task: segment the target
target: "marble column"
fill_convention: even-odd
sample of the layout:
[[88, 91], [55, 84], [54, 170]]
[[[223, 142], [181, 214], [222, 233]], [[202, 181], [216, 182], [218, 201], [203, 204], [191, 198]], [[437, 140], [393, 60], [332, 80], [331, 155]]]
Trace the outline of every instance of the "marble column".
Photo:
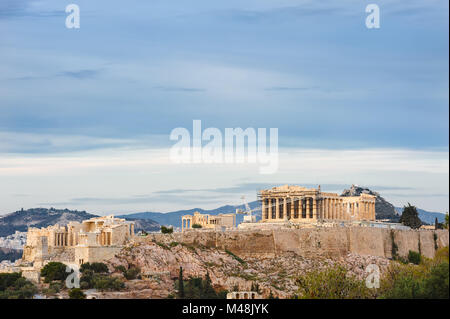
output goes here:
[[263, 196], [262, 203], [262, 220], [265, 220], [266, 208], [265, 200], [266, 202], [266, 200]]
[[280, 218], [280, 204], [278, 196], [275, 200], [276, 207], [275, 208], [275, 216], [278, 221]]
[[314, 196], [313, 199], [313, 219], [317, 219], [317, 200]]
[[308, 198], [310, 197], [306, 198], [306, 215], [309, 220], [310, 216], [310, 198]]
[[268, 200], [268, 220], [271, 220], [272, 218], [272, 199], [270, 198], [266, 199]]
[[288, 198], [284, 197], [283, 204], [283, 219], [286, 218], [287, 218], [287, 199]]

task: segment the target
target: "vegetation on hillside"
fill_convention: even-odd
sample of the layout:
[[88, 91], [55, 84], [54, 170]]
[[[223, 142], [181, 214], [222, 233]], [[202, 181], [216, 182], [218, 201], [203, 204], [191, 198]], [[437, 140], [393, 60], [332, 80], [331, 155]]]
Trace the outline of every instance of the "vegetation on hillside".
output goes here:
[[28, 299], [33, 297], [33, 295], [37, 293], [37, 289], [31, 282], [26, 279], [19, 273], [0, 273], [0, 299]]
[[367, 288], [365, 284], [365, 280], [361, 280], [349, 274], [347, 270], [340, 266], [333, 266], [323, 270], [318, 270], [312, 271], [298, 278], [297, 282], [299, 287], [298, 298], [337, 299], [354, 299], [369, 298], [392, 299], [449, 299], [449, 249], [446, 247], [437, 250], [435, 257], [431, 259], [426, 258], [417, 252], [410, 251], [407, 257], [398, 261], [393, 261], [380, 279], [380, 288]]

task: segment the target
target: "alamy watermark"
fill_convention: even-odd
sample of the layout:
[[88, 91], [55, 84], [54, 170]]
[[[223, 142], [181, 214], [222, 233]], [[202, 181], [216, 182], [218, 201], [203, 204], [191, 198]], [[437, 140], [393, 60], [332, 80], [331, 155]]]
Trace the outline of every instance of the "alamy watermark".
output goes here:
[[378, 265], [374, 264], [370, 264], [366, 267], [365, 272], [369, 274], [366, 278], [365, 283], [367, 288], [379, 288], [380, 286], [380, 269]]
[[270, 128], [268, 138], [266, 128], [246, 128], [245, 130], [241, 128], [225, 128], [224, 135], [220, 129], [211, 127], [202, 130], [201, 120], [193, 120], [193, 127], [192, 136], [188, 129], [180, 127], [173, 129], [170, 134], [170, 140], [178, 142], [170, 148], [170, 160], [174, 163], [217, 163], [221, 164], [246, 163], [256, 163], [260, 164], [259, 171], [262, 174], [272, 174], [278, 171], [278, 128]]

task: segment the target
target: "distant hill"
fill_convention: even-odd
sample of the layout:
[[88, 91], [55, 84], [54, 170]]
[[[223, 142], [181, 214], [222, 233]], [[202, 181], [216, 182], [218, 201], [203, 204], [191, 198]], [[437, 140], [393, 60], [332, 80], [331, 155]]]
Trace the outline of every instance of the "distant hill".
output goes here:
[[[422, 222], [432, 225], [434, 225], [436, 217], [437, 218], [439, 223], [443, 223], [445, 220], [445, 215], [444, 213], [434, 212], [427, 211], [419, 208], [417, 208], [417, 210], [419, 214], [419, 218], [420, 218]], [[395, 207], [396, 210], [400, 216], [401, 216], [403, 209], [402, 207]]]
[[[182, 210], [165, 213], [157, 212], [146, 212], [129, 214], [117, 216], [123, 218], [134, 218], [145, 219], [149, 218], [157, 222], [162, 225], [171, 225], [175, 227], [181, 227], [181, 217], [184, 215], [192, 214], [197, 211], [203, 214], [217, 215], [223, 213], [235, 213], [237, 208], [245, 210], [244, 205], [238, 205], [234, 206], [230, 205], [226, 205], [215, 209], [207, 210], [199, 208], [195, 208], [186, 210]], [[257, 220], [261, 220], [261, 209], [257, 209], [251, 213], [256, 216]], [[260, 206], [259, 201], [249, 202], [249, 205], [252, 210]], [[242, 223], [244, 214], [238, 214], [236, 220], [237, 218], [237, 224]]]
[[342, 192], [341, 196], [359, 196], [362, 194], [367, 194], [371, 195], [376, 196], [375, 207], [375, 211], [376, 219], [388, 219], [394, 222], [398, 221], [400, 216], [398, 214], [394, 206], [383, 198], [378, 192], [373, 191], [368, 188], [356, 185], [352, 185], [350, 189], [347, 189]]
[[[21, 231], [26, 232], [29, 227], [34, 227], [41, 228], [56, 224], [65, 225], [73, 220], [78, 222], [98, 216], [84, 211], [74, 211], [66, 209], [44, 208], [32, 208], [30, 209], [17, 211], [0, 217], [0, 237], [4, 237], [12, 234], [16, 231]], [[126, 217], [126, 219], [135, 221], [136, 225], [135, 230], [138, 231], [140, 230], [153, 231], [161, 229], [158, 223], [150, 219], [141, 220], [137, 219], [130, 219], [130, 217]]]

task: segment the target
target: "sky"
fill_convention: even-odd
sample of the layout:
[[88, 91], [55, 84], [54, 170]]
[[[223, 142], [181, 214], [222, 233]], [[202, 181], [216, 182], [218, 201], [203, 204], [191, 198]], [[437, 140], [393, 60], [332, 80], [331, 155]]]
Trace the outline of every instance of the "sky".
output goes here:
[[[370, 187], [395, 205], [402, 206], [409, 202], [423, 209], [446, 212], [449, 205], [449, 84], [448, 1], [442, 0], [345, 0], [310, 1], [306, 0], [238, 0], [218, 1], [196, 0], [109, 1], [101, 0], [0, 0], [0, 215], [23, 208], [40, 207], [70, 208], [101, 214], [147, 211], [170, 211], [198, 207], [211, 209], [226, 204], [241, 204], [243, 200], [254, 201], [259, 189], [286, 184], [304, 185], [338, 193], [354, 184]], [[275, 174], [260, 174], [257, 164], [178, 164], [170, 162], [169, 151], [174, 142], [169, 139], [170, 131], [180, 126], [192, 131], [193, 120], [201, 120], [204, 128], [278, 128], [279, 168]], [[380, 29], [367, 29], [365, 7], [372, 2], [380, 7]], [[76, 3], [80, 9], [80, 29], [66, 29], [66, 5]]]

